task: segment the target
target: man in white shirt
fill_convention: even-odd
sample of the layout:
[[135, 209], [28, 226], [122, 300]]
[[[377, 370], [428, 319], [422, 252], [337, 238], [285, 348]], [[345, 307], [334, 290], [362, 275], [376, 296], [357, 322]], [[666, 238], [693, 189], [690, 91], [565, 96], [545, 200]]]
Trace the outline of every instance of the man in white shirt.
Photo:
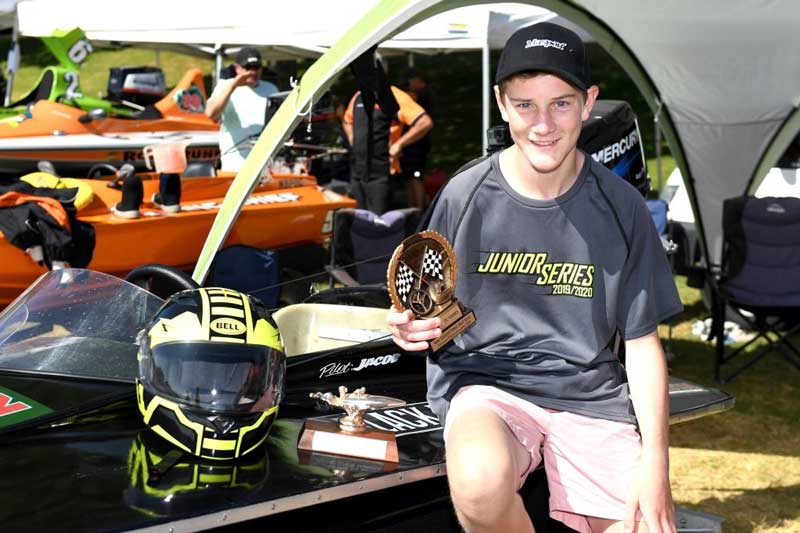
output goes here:
[[263, 68], [260, 52], [256, 48], [244, 47], [236, 55], [234, 66], [235, 77], [221, 80], [217, 85], [207, 103], [206, 114], [214, 120], [221, 121], [219, 142], [221, 155], [221, 170], [238, 171], [252, 146], [246, 140], [261, 133], [265, 123], [267, 97], [279, 90], [273, 83], [260, 80]]

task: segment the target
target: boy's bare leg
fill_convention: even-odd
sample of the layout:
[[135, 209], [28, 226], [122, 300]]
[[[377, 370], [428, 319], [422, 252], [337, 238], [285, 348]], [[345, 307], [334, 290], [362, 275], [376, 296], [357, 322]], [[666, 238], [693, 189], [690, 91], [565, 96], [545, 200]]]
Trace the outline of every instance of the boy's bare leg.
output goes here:
[[[586, 517], [593, 532], [598, 533], [622, 533], [625, 531], [624, 526], [624, 522], [620, 521], [593, 517]], [[644, 521], [636, 523], [632, 532], [633, 533], [648, 533], [649, 529]]]
[[452, 498], [459, 521], [467, 533], [498, 532], [533, 532], [533, 526], [518, 492], [518, 472], [527, 467], [530, 461], [530, 454], [514, 436], [503, 420], [490, 409], [476, 407], [462, 413], [452, 422], [449, 429], [446, 452], [448, 478]]

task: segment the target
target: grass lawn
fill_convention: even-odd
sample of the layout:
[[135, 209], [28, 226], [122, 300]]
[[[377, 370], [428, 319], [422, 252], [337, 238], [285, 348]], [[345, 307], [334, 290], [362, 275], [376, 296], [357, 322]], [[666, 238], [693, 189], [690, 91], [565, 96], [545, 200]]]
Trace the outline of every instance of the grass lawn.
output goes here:
[[[800, 532], [800, 394], [800, 372], [775, 352], [722, 388], [735, 396], [736, 406], [724, 413], [673, 426], [670, 433], [671, 478], [674, 498], [677, 504], [726, 518], [724, 532]], [[685, 286], [685, 277], [676, 277], [686, 310], [674, 320], [671, 349], [675, 356], [670, 365], [671, 374], [708, 386], [718, 387], [713, 380], [713, 344], [694, 337], [690, 329], [694, 321], [710, 316], [700, 299], [700, 291]], [[667, 326], [660, 326], [661, 338], [666, 343]]]
[[646, 159], [647, 171], [651, 181], [651, 189], [655, 191], [660, 190], [673, 170], [675, 169], [676, 164], [672, 156], [668, 155], [662, 155], [661, 160], [661, 180], [659, 183], [658, 164], [658, 160], [654, 157]]

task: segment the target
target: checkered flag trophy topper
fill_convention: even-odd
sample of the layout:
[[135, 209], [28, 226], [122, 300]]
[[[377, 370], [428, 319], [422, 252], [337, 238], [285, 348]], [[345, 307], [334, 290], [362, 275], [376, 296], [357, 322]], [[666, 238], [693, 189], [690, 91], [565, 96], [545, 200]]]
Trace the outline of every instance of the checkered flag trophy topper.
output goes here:
[[445, 237], [434, 231], [426, 230], [406, 238], [395, 250], [388, 267], [387, 280], [389, 292], [393, 305], [399, 309], [411, 309], [418, 318], [430, 318], [438, 316], [441, 322], [442, 336], [429, 342], [432, 350], [436, 351], [465, 330], [475, 322], [474, 312], [464, 307], [454, 296], [457, 274], [456, 258], [452, 247]]

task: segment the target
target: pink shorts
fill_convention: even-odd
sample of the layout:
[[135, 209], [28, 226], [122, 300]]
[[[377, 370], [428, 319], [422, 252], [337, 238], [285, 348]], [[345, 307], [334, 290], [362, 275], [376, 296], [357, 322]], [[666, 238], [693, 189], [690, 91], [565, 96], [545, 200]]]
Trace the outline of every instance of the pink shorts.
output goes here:
[[[452, 400], [444, 431], [445, 441], [452, 422], [469, 409], [479, 407], [491, 409], [504, 420], [516, 438], [530, 452], [531, 462], [520, 469], [518, 487], [522, 486], [528, 474], [544, 460], [550, 494], [549, 504], [551, 517], [578, 531], [592, 533], [586, 516], [623, 521], [627, 495], [635, 477], [641, 453], [641, 439], [634, 425], [541, 408], [525, 400], [490, 386], [475, 385], [462, 388]], [[643, 520], [640, 514], [636, 520]]]

